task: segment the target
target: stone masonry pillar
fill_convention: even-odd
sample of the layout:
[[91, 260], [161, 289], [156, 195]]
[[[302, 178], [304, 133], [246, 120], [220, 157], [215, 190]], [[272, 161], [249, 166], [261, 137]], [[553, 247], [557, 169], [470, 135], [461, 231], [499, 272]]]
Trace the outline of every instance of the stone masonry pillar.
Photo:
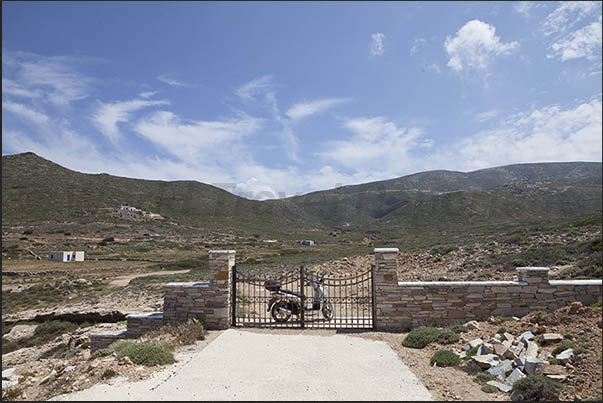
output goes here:
[[530, 306], [532, 310], [552, 311], [563, 305], [557, 303], [554, 293], [558, 290], [550, 284], [548, 279], [550, 268], [546, 267], [517, 267], [516, 269], [519, 283], [520, 281], [528, 284], [521, 288], [524, 295], [524, 299], [532, 298], [533, 300]]
[[231, 294], [232, 268], [235, 264], [235, 250], [220, 250], [218, 251], [209, 251], [209, 270], [210, 286], [208, 291], [211, 293], [211, 298], [206, 298], [205, 303], [205, 307], [213, 310], [213, 314], [206, 315], [207, 329], [225, 329], [229, 327], [231, 322], [230, 313], [231, 315]]
[[375, 316], [373, 319], [375, 325], [375, 329], [380, 331], [387, 330], [399, 330], [401, 322], [394, 320], [395, 312], [394, 304], [399, 293], [397, 270], [398, 260], [398, 248], [374, 248], [375, 257], [374, 274], [373, 278], [375, 293], [373, 302], [375, 306], [374, 312]]

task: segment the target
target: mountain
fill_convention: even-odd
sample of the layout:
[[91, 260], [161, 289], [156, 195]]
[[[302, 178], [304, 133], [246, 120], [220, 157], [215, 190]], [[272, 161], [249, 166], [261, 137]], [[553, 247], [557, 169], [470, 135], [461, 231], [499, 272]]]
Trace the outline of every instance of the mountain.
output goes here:
[[394, 179], [337, 188], [279, 200], [258, 201], [245, 199], [213, 186], [193, 181], [165, 181], [132, 179], [102, 174], [86, 174], [73, 171], [31, 153], [2, 156], [2, 194], [3, 222], [8, 223], [33, 223], [42, 221], [111, 222], [116, 220], [107, 211], [124, 203], [164, 216], [169, 221], [200, 228], [238, 231], [242, 233], [297, 234], [315, 231], [324, 232], [337, 228], [359, 233], [377, 231], [390, 234], [415, 232], [444, 231], [544, 222], [585, 216], [601, 212], [602, 163], [583, 162], [518, 164], [480, 170], [467, 173], [441, 170], [419, 173]]

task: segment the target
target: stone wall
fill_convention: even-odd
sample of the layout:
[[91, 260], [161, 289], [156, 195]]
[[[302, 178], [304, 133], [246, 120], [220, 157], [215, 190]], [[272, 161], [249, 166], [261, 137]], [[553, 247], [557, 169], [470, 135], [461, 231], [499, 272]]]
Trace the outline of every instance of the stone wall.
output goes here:
[[90, 334], [90, 350], [91, 352], [108, 347], [112, 343], [127, 337], [127, 332], [123, 330], [116, 331], [106, 331]]
[[231, 284], [232, 268], [235, 262], [235, 251], [209, 251], [209, 263], [210, 281], [203, 283], [169, 283], [164, 285], [164, 301], [163, 314], [165, 322], [184, 322], [192, 318], [200, 320], [206, 329], [225, 329], [229, 327], [231, 322], [231, 307], [230, 303], [231, 295]]
[[135, 313], [127, 315], [127, 334], [128, 338], [137, 338], [150, 331], [159, 329], [164, 323], [163, 312], [144, 312], [142, 313]]
[[471, 320], [484, 320], [491, 316], [522, 316], [533, 311], [551, 311], [575, 301], [580, 301], [585, 304], [591, 304], [601, 300], [602, 280], [570, 280], [548, 281], [549, 268], [517, 268], [518, 281], [510, 281], [476, 282], [472, 281], [450, 282], [398, 282], [396, 271], [398, 260], [398, 248], [388, 249], [375, 249], [375, 322], [377, 330], [396, 331], [405, 330], [423, 325], [445, 325], [465, 322]]

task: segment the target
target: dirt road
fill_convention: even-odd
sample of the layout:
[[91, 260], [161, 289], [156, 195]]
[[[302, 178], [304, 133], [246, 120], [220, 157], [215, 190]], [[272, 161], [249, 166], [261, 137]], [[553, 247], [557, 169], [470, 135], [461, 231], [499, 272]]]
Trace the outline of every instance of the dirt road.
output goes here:
[[172, 271], [154, 272], [134, 274], [119, 277], [108, 284], [113, 287], [117, 287], [126, 286], [132, 279], [140, 277], [155, 276], [161, 276], [165, 275], [178, 274], [187, 273], [191, 270], [181, 270], [177, 271]]

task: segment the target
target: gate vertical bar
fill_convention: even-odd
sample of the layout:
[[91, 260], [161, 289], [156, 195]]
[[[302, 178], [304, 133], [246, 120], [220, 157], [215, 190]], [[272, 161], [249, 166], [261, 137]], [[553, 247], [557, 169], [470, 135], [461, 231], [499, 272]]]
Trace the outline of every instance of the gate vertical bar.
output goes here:
[[301, 328], [305, 328], [305, 308], [306, 304], [305, 299], [305, 290], [304, 271], [304, 267], [300, 265], [300, 278], [301, 286], [300, 284], [301, 292], [300, 291], [301, 299], [300, 316], [301, 324]]
[[370, 279], [371, 277], [371, 290], [372, 296], [371, 300], [372, 300], [371, 304], [372, 312], [372, 328], [375, 329], [377, 328], [376, 323], [376, 293], [374, 279], [375, 281], [374, 273], [375, 275], [375, 265], [371, 263]]
[[236, 271], [236, 265], [232, 267], [232, 293], [231, 297], [232, 311], [232, 320], [231, 324], [234, 328], [236, 325], [236, 305], [237, 301], [236, 296], [237, 276]]

